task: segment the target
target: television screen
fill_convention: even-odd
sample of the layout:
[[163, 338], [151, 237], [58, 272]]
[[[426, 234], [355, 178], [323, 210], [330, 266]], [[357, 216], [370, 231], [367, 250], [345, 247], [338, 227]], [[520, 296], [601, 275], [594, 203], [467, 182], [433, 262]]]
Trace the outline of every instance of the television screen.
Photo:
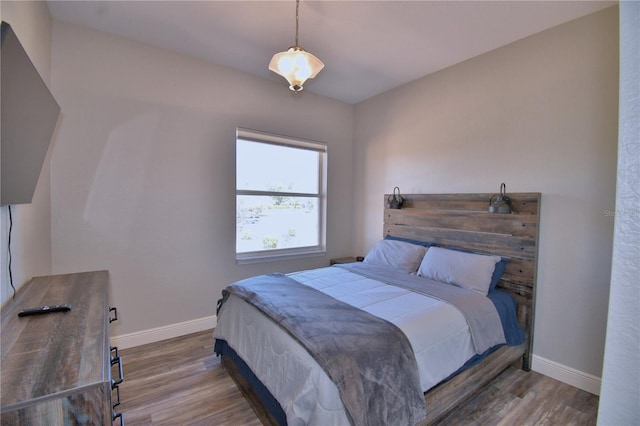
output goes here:
[[0, 205], [31, 203], [45, 157], [58, 119], [60, 108], [50, 91], [38, 72], [9, 24], [1, 22], [1, 43], [0, 130]]

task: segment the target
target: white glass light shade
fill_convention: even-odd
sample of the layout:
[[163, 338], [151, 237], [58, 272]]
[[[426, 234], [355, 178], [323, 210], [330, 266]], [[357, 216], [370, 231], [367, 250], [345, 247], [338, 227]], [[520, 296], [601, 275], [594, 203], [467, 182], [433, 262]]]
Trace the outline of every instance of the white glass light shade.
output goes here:
[[272, 58], [269, 65], [269, 69], [285, 78], [290, 83], [289, 88], [293, 91], [297, 92], [303, 90], [303, 85], [306, 80], [310, 78], [314, 78], [324, 67], [323, 62], [313, 55], [309, 53], [299, 46], [294, 46], [289, 48], [286, 52], [280, 52], [275, 54]]

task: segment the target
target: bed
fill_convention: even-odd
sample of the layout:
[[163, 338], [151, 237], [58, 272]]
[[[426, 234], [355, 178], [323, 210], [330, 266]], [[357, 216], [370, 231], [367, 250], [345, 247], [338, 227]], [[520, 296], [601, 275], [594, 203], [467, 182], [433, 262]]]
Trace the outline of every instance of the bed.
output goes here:
[[513, 211], [510, 215], [486, 212], [492, 194], [406, 194], [403, 209], [384, 209], [383, 236], [361, 264], [341, 265], [285, 275], [279, 274], [250, 278], [225, 289], [218, 314], [215, 351], [264, 424], [429, 424], [442, 417], [513, 363], [528, 371], [532, 344], [540, 193], [510, 194]]

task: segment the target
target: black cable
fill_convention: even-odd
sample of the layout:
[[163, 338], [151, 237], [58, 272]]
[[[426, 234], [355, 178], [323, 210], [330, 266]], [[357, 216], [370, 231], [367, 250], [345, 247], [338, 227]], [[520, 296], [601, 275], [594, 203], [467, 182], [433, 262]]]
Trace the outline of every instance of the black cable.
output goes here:
[[12, 224], [12, 220], [11, 205], [8, 206], [9, 218], [9, 222], [8, 245], [8, 269], [11, 288], [13, 289], [13, 297], [15, 300], [16, 291], [15, 287], [13, 283], [11, 265], [11, 242]]

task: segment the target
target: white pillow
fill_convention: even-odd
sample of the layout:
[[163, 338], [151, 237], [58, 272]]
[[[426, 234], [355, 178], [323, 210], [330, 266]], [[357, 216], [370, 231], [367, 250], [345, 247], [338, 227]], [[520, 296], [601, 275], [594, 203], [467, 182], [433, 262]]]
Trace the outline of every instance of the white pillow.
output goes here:
[[421, 276], [445, 283], [454, 285], [476, 291], [484, 295], [487, 295], [491, 282], [492, 277], [496, 264], [501, 260], [501, 256], [494, 256], [469, 253], [446, 249], [438, 247], [431, 247], [424, 257], [421, 263], [417, 274]]
[[381, 240], [375, 244], [366, 256], [363, 262], [387, 267], [409, 273], [415, 273], [427, 249], [426, 247], [401, 241], [393, 240]]

